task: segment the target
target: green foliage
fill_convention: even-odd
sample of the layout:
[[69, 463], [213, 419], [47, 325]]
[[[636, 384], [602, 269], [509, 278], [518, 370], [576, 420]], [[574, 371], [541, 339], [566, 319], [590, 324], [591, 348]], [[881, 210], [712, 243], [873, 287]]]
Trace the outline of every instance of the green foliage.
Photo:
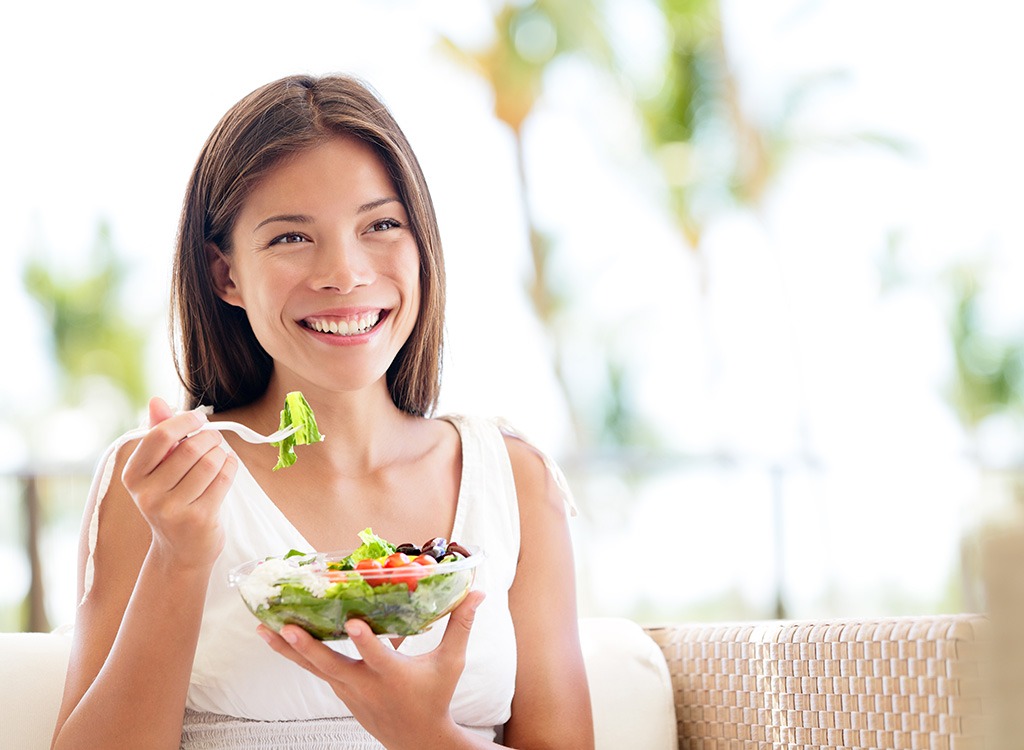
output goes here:
[[731, 64], [721, 20], [720, 0], [659, 0], [669, 41], [660, 90], [637, 98], [636, 105], [649, 150], [663, 173], [670, 208], [685, 239], [693, 250], [698, 251], [707, 226], [721, 211], [738, 207], [758, 207], [770, 187], [795, 155], [813, 149], [871, 146], [905, 153], [907, 145], [887, 134], [871, 132], [807, 133], [797, 127], [798, 118], [814, 95], [846, 79], [842, 71], [828, 71], [798, 80], [780, 98], [775, 112], [752, 113], [742, 100], [741, 88]]
[[598, 9], [592, 0], [534, 0], [530, 2], [505, 2], [495, 12], [493, 18], [493, 33], [488, 44], [478, 49], [467, 49], [441, 34], [441, 42], [444, 49], [461, 63], [477, 71], [487, 82], [493, 91], [495, 115], [518, 134], [542, 94], [544, 75], [553, 61], [563, 54], [580, 54], [602, 65], [610, 65], [612, 57], [600, 20]]
[[126, 282], [126, 267], [114, 248], [109, 225], [101, 222], [86, 271], [75, 272], [59, 261], [36, 254], [26, 264], [23, 274], [24, 286], [45, 314], [51, 336], [49, 342], [60, 371], [61, 396], [66, 403], [75, 404], [82, 398], [84, 382], [93, 377], [104, 378], [126, 394], [134, 408], [146, 403], [147, 389], [143, 363], [143, 353], [146, 336], [142, 328], [123, 308], [121, 294]]
[[955, 364], [953, 376], [948, 391], [948, 398], [963, 424], [969, 429], [975, 428], [985, 419], [996, 414], [1020, 409], [1024, 404], [1024, 338], [1013, 339], [996, 335], [986, 328], [983, 313], [984, 290], [981, 269], [975, 265], [959, 265], [948, 273], [948, 282], [952, 297], [952, 307], [948, 323]]
[[584, 404], [572, 386], [571, 362], [564, 355], [564, 332], [560, 322], [571, 306], [570, 290], [559, 286], [551, 271], [551, 262], [557, 249], [556, 240], [538, 226], [532, 214], [524, 165], [523, 127], [542, 97], [546, 72], [560, 56], [574, 55], [587, 60], [599, 70], [614, 75], [617, 68], [602, 22], [599, 5], [593, 0], [535, 0], [528, 2], [507, 1], [493, 15], [493, 32], [487, 44], [477, 49], [464, 48], [442, 34], [442, 47], [462, 64], [476, 71], [493, 91], [495, 116], [509, 127], [514, 137], [530, 246], [533, 276], [526, 282], [526, 291], [538, 319], [550, 334], [554, 350], [554, 370], [571, 415], [579, 442], [625, 444], [631, 436], [619, 430], [633, 427], [639, 418], [624, 412], [627, 402], [617, 388], [616, 376], [624, 374], [611, 367], [607, 401], [596, 410], [605, 415], [595, 424], [591, 416], [596, 411], [592, 405]]

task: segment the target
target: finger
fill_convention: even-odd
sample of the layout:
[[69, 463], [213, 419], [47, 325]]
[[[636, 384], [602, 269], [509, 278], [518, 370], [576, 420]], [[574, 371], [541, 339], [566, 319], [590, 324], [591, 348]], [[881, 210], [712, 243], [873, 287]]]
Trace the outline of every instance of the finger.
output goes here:
[[204, 490], [218, 473], [230, 452], [224, 449], [221, 436], [212, 432], [201, 432], [192, 437], [182, 440], [160, 464], [153, 469], [152, 474], [153, 483], [167, 491], [177, 489], [191, 492], [194, 497]]
[[143, 437], [134, 450], [125, 468], [126, 476], [140, 478], [149, 474], [174, 450], [183, 439], [200, 428], [207, 420], [206, 416], [200, 412], [191, 411], [166, 418], [157, 424]]
[[483, 591], [472, 590], [463, 601], [452, 613], [438, 649], [449, 658], [457, 657], [464, 658], [470, 634], [477, 610], [486, 596]]
[[[205, 432], [168, 448], [154, 448], [153, 444], [140, 444], [129, 458], [122, 475], [125, 486], [132, 490], [154, 495], [162, 495], [174, 490], [193, 467], [208, 453], [219, 445], [218, 437]], [[166, 450], [160, 460], [155, 460], [161, 450]], [[144, 441], [149, 440], [151, 436], [147, 435]]]
[[158, 397], [153, 397], [149, 402], [149, 425], [152, 427], [174, 415], [166, 401]]
[[178, 488], [184, 497], [193, 498], [188, 504], [194, 506], [206, 505], [211, 513], [218, 512], [221, 504], [232, 484], [238, 468], [238, 461], [236, 456], [217, 447], [204, 457], [179, 483]]
[[[261, 624], [257, 628], [257, 633], [275, 652], [318, 677], [325, 680], [331, 679], [329, 675], [318, 669], [312, 664], [278, 633]], [[343, 659], [348, 657], [337, 655]]]
[[287, 650], [282, 653], [296, 663], [324, 679], [344, 683], [351, 677], [351, 670], [360, 666], [360, 661], [335, 652], [322, 642], [314, 638], [299, 626], [287, 625], [280, 630], [279, 637]]
[[385, 643], [375, 635], [370, 627], [365, 621], [354, 618], [346, 621], [345, 626], [346, 632], [362, 658], [363, 662], [371, 668], [377, 668], [385, 664], [385, 660], [395, 658], [396, 650]]
[[156, 489], [151, 485], [139, 490], [134, 497], [137, 507], [154, 529], [160, 529], [161, 533], [176, 537], [179, 542], [190, 540], [197, 543], [212, 533], [216, 533], [219, 540], [220, 519], [219, 513], [237, 469], [237, 460], [231, 455], [219, 451], [221, 464], [219, 468], [213, 465], [217, 457], [205, 459], [190, 472], [173, 492]]

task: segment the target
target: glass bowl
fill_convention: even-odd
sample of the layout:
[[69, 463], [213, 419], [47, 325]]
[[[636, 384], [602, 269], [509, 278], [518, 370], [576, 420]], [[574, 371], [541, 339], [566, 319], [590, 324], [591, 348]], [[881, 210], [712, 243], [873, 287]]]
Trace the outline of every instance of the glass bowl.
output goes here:
[[431, 624], [451, 612], [467, 595], [473, 583], [476, 570], [484, 556], [481, 548], [465, 545], [468, 557], [426, 565], [416, 563], [370, 570], [341, 570], [335, 569], [352, 551], [345, 551], [274, 557], [247, 562], [229, 571], [229, 583], [238, 589], [247, 607], [258, 619], [276, 632], [287, 624], [297, 624], [319, 640], [346, 639], [345, 623], [348, 618], [358, 618], [366, 622], [375, 634], [394, 636], [416, 635], [427, 631]]

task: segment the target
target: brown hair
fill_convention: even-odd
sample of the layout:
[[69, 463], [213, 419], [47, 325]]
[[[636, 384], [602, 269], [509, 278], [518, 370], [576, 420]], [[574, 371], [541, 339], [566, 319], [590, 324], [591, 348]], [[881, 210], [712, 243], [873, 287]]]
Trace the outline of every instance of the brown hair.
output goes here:
[[367, 85], [351, 77], [334, 75], [324, 77], [290, 76], [262, 86], [234, 105], [217, 125], [201, 151], [188, 184], [182, 210], [172, 276], [171, 325], [176, 370], [186, 392], [186, 409], [206, 404], [218, 411], [250, 403], [265, 392], [274, 363], [257, 340], [244, 310], [225, 303], [216, 294], [205, 251], [210, 242], [229, 254], [231, 231], [244, 202], [257, 183], [283, 159], [339, 135], [354, 136], [374, 147], [407, 210], [420, 257], [421, 303], [414, 328], [386, 374], [393, 402], [403, 411], [422, 416], [435, 408], [440, 388], [445, 282], [442, 250], [435, 212], [422, 171], [407, 139], [384, 104]]

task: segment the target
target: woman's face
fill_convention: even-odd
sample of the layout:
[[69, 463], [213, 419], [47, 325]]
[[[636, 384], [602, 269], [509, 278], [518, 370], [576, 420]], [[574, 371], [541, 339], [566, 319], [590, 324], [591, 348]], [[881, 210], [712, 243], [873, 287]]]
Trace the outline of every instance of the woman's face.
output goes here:
[[414, 327], [420, 304], [419, 252], [404, 205], [374, 149], [354, 138], [339, 137], [297, 155], [270, 171], [245, 200], [231, 234], [231, 255], [212, 252], [211, 261], [219, 294], [226, 302], [244, 308], [257, 339], [274, 360], [279, 375], [286, 377], [289, 372], [301, 379], [331, 390], [358, 390], [381, 380]]

